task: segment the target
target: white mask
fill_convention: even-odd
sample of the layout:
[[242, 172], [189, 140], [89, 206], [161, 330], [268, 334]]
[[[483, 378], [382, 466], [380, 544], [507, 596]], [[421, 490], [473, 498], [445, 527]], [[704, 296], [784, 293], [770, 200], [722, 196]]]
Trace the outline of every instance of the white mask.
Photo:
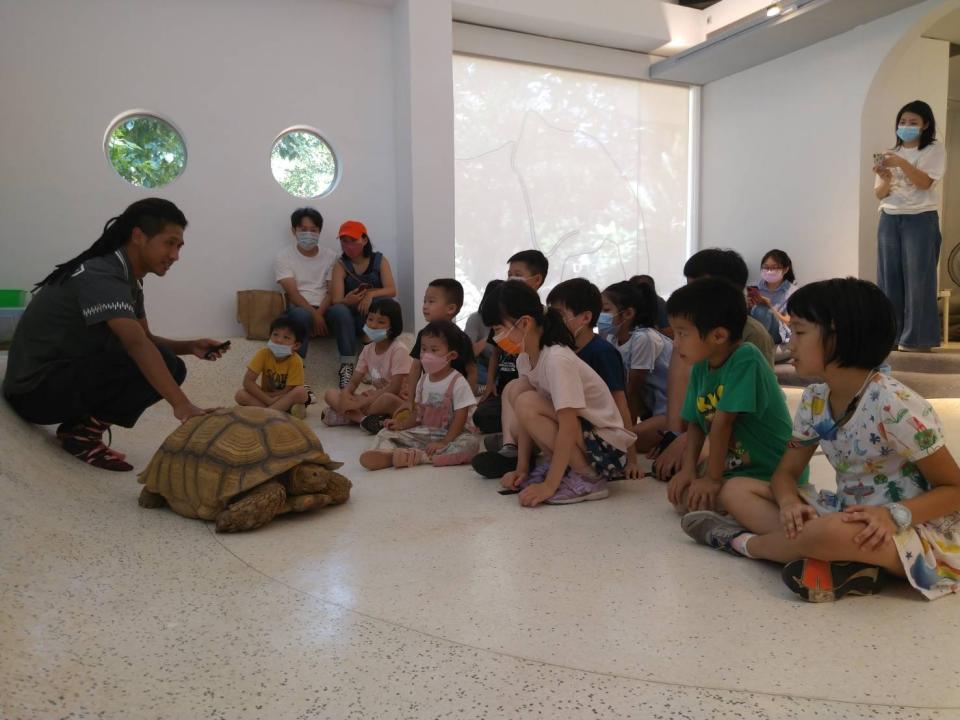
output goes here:
[[291, 346], [278, 343], [271, 340], [267, 342], [267, 347], [277, 359], [283, 359], [289, 357], [293, 351]]

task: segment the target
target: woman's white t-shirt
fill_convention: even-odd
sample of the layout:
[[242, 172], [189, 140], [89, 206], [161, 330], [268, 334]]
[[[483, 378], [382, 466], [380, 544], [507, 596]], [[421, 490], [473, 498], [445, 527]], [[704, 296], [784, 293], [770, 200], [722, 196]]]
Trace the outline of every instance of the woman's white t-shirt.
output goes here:
[[[946, 159], [943, 143], [935, 142], [922, 149], [902, 147], [894, 152], [924, 172], [934, 181], [928, 190], [922, 190], [911, 182], [901, 168], [891, 168], [892, 177], [889, 195], [880, 201], [879, 210], [891, 215], [916, 214], [940, 209], [940, 186], [944, 174]], [[882, 179], [877, 175], [875, 179], [875, 187], [879, 187]]]
[[526, 379], [537, 391], [551, 402], [556, 410], [565, 409], [576, 409], [579, 415], [591, 423], [599, 436], [618, 449], [626, 451], [630, 444], [636, 441], [636, 435], [624, 428], [622, 417], [606, 384], [596, 372], [579, 358], [570, 348], [562, 345], [547, 346], [541, 350], [536, 367], [531, 367], [530, 358], [525, 352], [517, 358], [517, 367], [519, 376]]

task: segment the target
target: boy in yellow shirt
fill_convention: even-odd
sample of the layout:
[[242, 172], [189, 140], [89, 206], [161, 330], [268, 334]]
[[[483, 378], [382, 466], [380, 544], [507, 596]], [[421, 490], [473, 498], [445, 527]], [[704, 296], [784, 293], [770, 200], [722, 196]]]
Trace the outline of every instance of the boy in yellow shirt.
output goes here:
[[[260, 349], [249, 363], [243, 381], [243, 388], [236, 393], [235, 400], [239, 405], [273, 408], [282, 411], [288, 411], [294, 416], [302, 419], [306, 414], [306, 405], [308, 398], [308, 390], [304, 384], [304, 367], [302, 359], [297, 353], [302, 341], [302, 328], [284, 315], [272, 321], [270, 338], [265, 348]], [[256, 385], [259, 376], [261, 385]]]

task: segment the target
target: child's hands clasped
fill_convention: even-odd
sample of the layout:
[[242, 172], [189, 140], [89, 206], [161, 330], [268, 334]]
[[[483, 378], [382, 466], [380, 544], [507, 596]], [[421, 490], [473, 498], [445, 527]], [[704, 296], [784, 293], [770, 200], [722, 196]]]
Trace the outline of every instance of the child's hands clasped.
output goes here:
[[892, 539], [898, 530], [887, 508], [880, 506], [855, 505], [847, 508], [842, 513], [842, 521], [848, 523], [857, 522], [867, 525], [852, 540], [863, 550], [876, 550]]
[[786, 503], [780, 507], [780, 522], [788, 539], [795, 539], [802, 530], [804, 523], [817, 517], [816, 510], [811, 506], [803, 502], [798, 497], [796, 500]]

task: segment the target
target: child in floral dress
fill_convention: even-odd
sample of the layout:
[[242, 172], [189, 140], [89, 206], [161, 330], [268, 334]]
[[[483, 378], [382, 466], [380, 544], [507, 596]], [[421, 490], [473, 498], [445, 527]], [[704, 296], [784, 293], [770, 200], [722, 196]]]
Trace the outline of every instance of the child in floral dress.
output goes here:
[[[785, 563], [783, 577], [788, 587], [808, 601], [829, 601], [847, 594], [870, 594], [879, 590], [888, 574], [904, 578], [926, 598], [933, 599], [960, 591], [960, 469], [946, 447], [941, 422], [927, 401], [878, 368], [894, 345], [897, 328], [892, 305], [874, 284], [851, 278], [812, 283], [797, 291], [787, 304], [793, 332], [790, 343], [798, 374], [805, 377], [820, 376], [827, 382], [807, 387], [794, 421], [793, 439], [768, 486], [747, 478], [736, 478], [725, 486], [720, 497], [733, 519], [706, 512], [692, 513], [684, 518], [684, 529], [699, 542], [743, 556]], [[798, 487], [795, 480], [820, 446], [837, 472], [837, 491]]]

